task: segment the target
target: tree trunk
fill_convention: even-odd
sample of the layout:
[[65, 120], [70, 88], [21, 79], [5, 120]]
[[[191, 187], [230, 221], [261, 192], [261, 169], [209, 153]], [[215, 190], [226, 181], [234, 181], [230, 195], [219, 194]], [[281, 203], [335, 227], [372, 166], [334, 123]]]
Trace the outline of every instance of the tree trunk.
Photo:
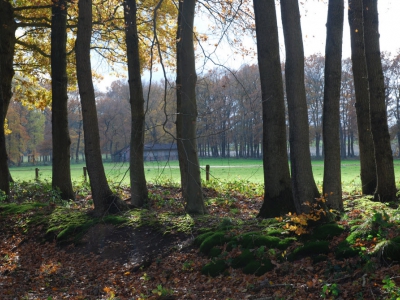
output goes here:
[[200, 173], [200, 169], [197, 151], [196, 129], [197, 113], [197, 109], [195, 89], [197, 78], [195, 66], [195, 61], [193, 37], [193, 30], [194, 16], [196, 1], [194, 0], [179, 1], [177, 41], [177, 76], [176, 80], [177, 92], [177, 137], [179, 162], [181, 175], [182, 195], [186, 202], [186, 209], [187, 213], [203, 214], [207, 212], [204, 204]]
[[[4, 105], [0, 105], [0, 158], [1, 156], [0, 163], [0, 191], [4, 192], [7, 197], [7, 199], [10, 193], [10, 187], [8, 175], [8, 169], [7, 154], [5, 138], [4, 123], [5, 118], [4, 117], [5, 114], [3, 110], [4, 110]], [[0, 83], [0, 103], [4, 103], [3, 96], [2, 85]], [[2, 78], [2, 70], [0, 67], [0, 78]], [[0, 196], [2, 196], [1, 193]]]
[[390, 136], [388, 127], [387, 116], [385, 101], [385, 93], [384, 78], [382, 68], [381, 56], [379, 40], [377, 0], [363, 0], [364, 26], [364, 30], [365, 52], [368, 74], [370, 102], [371, 127], [375, 150], [375, 157], [377, 176], [377, 186], [374, 195], [375, 201], [387, 202], [396, 200], [396, 191], [393, 158], [390, 141]]
[[281, 11], [286, 53], [285, 74], [288, 107], [289, 119], [289, 133], [290, 147], [291, 169], [293, 193], [297, 212], [309, 211], [307, 207], [303, 205], [306, 202], [314, 202], [320, 195], [313, 177], [309, 144], [309, 136], [308, 115], [304, 82], [304, 54], [298, 0], [281, 0]]
[[107, 213], [116, 213], [127, 208], [126, 204], [113, 194], [109, 187], [105, 174], [100, 149], [100, 141], [97, 114], [91, 68], [90, 55], [90, 46], [92, 26], [92, 0], [80, 0], [78, 4], [79, 6], [79, 12], [76, 45], [76, 65], [79, 90], [81, 101], [84, 134], [85, 156], [94, 204], [94, 215], [101, 216]]
[[52, 188], [60, 190], [62, 199], [74, 199], [75, 195], [72, 186], [70, 167], [70, 147], [71, 143], [68, 126], [68, 110], [67, 105], [68, 101], [67, 88], [67, 57], [66, 53], [67, 31], [67, 0], [60, 0], [58, 1], [53, 1], [52, 10], [51, 33], [51, 55], [52, 89], [52, 137], [53, 153], [52, 176]]
[[288, 160], [286, 148], [286, 135], [285, 112], [284, 98], [279, 49], [279, 44], [276, 13], [275, 4], [275, 0], [253, 0], [256, 26], [258, 62], [262, 95], [263, 129], [263, 147], [264, 183], [264, 201], [258, 216], [263, 218], [274, 217], [288, 213], [296, 210], [293, 199]]
[[316, 150], [316, 157], [319, 158], [321, 157], [320, 148], [321, 137], [321, 133], [320, 132], [316, 132], [315, 136]]
[[[3, 125], [0, 129], [4, 138], [0, 138], [0, 144], [1, 152], [6, 150], [4, 126], [5, 118], [7, 114], [8, 108], [12, 95], [12, 79], [14, 75], [14, 71], [13, 67], [14, 57], [15, 37], [16, 25], [13, 12], [12, 7], [9, 1], [0, 1], [0, 74], [0, 82], [1, 88], [0, 101], [1, 99], [0, 105], [2, 105], [1, 114], [2, 119], [1, 122]], [[8, 156], [6, 151], [4, 156], [2, 153], [0, 156], [0, 186], [5, 188], [4, 192], [9, 193], [9, 189], [5, 187], [9, 186], [9, 182], [13, 182], [8, 166]]]
[[78, 163], [79, 161], [79, 154], [81, 138], [81, 133], [82, 121], [79, 121], [78, 133], [78, 137], [76, 150], [75, 157], [75, 162]]
[[340, 144], [339, 127], [340, 129], [340, 98], [341, 76], [342, 43], [344, 15], [344, 4], [343, 0], [329, 0], [327, 27], [327, 34], [325, 54], [325, 75], [324, 94], [323, 117], [323, 142], [325, 146], [323, 188], [323, 194], [326, 198], [328, 207], [341, 211], [343, 210], [342, 190], [341, 181], [341, 167]]
[[148, 193], [145, 176], [144, 165], [144, 143], [145, 121], [144, 104], [143, 89], [141, 79], [141, 73], [139, 49], [139, 43], [136, 20], [136, 0], [126, 0], [124, 5], [125, 27], [127, 49], [129, 88], [132, 120], [131, 125], [130, 158], [130, 173], [131, 195], [131, 204], [137, 207], [142, 207], [148, 199]]
[[355, 108], [356, 106], [359, 146], [360, 165], [361, 169], [360, 174], [363, 194], [370, 195], [374, 194], [377, 184], [377, 180], [375, 160], [374, 143], [372, 138], [370, 112], [369, 102], [370, 102], [369, 92], [368, 75], [364, 47], [364, 37], [362, 0], [349, 0], [348, 18], [350, 27], [351, 45], [352, 54], [351, 55], [356, 101]]

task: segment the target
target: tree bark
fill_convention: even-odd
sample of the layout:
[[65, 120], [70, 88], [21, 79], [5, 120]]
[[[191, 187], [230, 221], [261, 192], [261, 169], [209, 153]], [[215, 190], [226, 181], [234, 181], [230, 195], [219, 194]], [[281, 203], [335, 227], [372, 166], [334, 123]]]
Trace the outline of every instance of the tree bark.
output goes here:
[[340, 143], [339, 131], [340, 125], [340, 99], [341, 77], [342, 44], [343, 34], [344, 10], [344, 0], [329, 0], [328, 10], [327, 31], [327, 35], [325, 53], [325, 74], [324, 95], [323, 118], [323, 141], [325, 149], [324, 164], [323, 194], [327, 201], [327, 206], [339, 211], [343, 210], [342, 190], [341, 181], [341, 166]]
[[370, 103], [368, 77], [365, 54], [363, 18], [362, 0], [349, 0], [348, 19], [349, 19], [351, 43], [351, 54], [354, 82], [356, 101], [355, 108], [356, 106], [359, 146], [360, 165], [361, 169], [360, 174], [363, 194], [370, 195], [374, 194], [377, 184], [374, 145], [372, 137], [369, 101]]
[[75, 196], [73, 191], [70, 170], [70, 150], [71, 140], [69, 135], [68, 120], [68, 110], [67, 106], [68, 102], [67, 87], [67, 56], [66, 52], [67, 34], [67, 0], [53, 0], [52, 10], [51, 33], [51, 65], [52, 87], [52, 137], [53, 153], [52, 176], [52, 188], [60, 190], [62, 199], [74, 199]]
[[130, 173], [131, 195], [131, 204], [137, 207], [142, 207], [148, 199], [148, 193], [145, 176], [144, 165], [144, 143], [145, 121], [144, 104], [143, 89], [141, 79], [141, 74], [139, 48], [139, 43], [136, 20], [136, 0], [127, 0], [124, 6], [125, 28], [127, 49], [128, 71], [131, 112], [132, 119], [131, 124], [130, 159]]
[[385, 92], [384, 79], [382, 67], [380, 47], [379, 40], [377, 0], [363, 0], [364, 32], [365, 52], [368, 75], [370, 102], [371, 128], [375, 149], [375, 157], [377, 176], [377, 186], [374, 195], [375, 201], [387, 202], [396, 200], [396, 191], [393, 158], [390, 141], [390, 136], [388, 127], [387, 116], [385, 101]]
[[[0, 105], [0, 158], [1, 156], [0, 163], [0, 191], [4, 192], [7, 198], [9, 198], [8, 197], [10, 193], [10, 187], [8, 175], [8, 169], [7, 154], [5, 137], [4, 126], [4, 120], [5, 120], [4, 116], [5, 114], [3, 110], [4, 110], [4, 105]], [[4, 102], [3, 97], [3, 93], [2, 86], [0, 83], [0, 100], [2, 104]], [[0, 78], [2, 78], [2, 70], [0, 67]]]
[[286, 56], [285, 71], [285, 77], [287, 96], [289, 119], [289, 135], [292, 183], [294, 199], [297, 212], [308, 212], [308, 207], [302, 204], [306, 202], [314, 202], [320, 195], [313, 177], [309, 144], [309, 138], [308, 115], [304, 82], [304, 55], [298, 0], [283, 0], [280, 2], [285, 45]]
[[263, 147], [264, 183], [264, 201], [258, 216], [263, 218], [274, 217], [296, 211], [293, 199], [288, 160], [286, 148], [286, 134], [285, 111], [281, 66], [279, 50], [279, 44], [276, 13], [275, 4], [275, 0], [253, 0], [255, 17], [257, 41], [258, 62], [262, 95], [263, 129]]
[[197, 116], [197, 107], [195, 89], [197, 78], [195, 66], [195, 61], [193, 37], [193, 31], [194, 15], [196, 0], [179, 1], [177, 41], [177, 76], [176, 80], [177, 92], [177, 118], [176, 122], [179, 163], [181, 176], [182, 194], [186, 202], [186, 209], [187, 213], [203, 214], [207, 213], [204, 203], [201, 183], [199, 162], [197, 152], [196, 128]]
[[76, 45], [76, 66], [79, 92], [81, 100], [83, 124], [85, 152], [85, 156], [94, 205], [94, 215], [101, 216], [107, 213], [115, 213], [127, 209], [127, 205], [115, 195], [114, 195], [109, 187], [105, 174], [100, 149], [100, 141], [97, 114], [91, 68], [90, 55], [90, 46], [92, 27], [92, 0], [78, 0], [79, 12]]
[[6, 192], [7, 196], [9, 193], [9, 182], [13, 182], [8, 166], [8, 156], [6, 150], [4, 124], [5, 119], [12, 96], [12, 79], [14, 75], [13, 63], [14, 59], [14, 50], [16, 38], [15, 39], [16, 24], [14, 20], [14, 16], [12, 7], [9, 1], [0, 1], [0, 78], [1, 91], [0, 96], [1, 100], [0, 105], [2, 106], [0, 114], [2, 126], [0, 128], [2, 132], [0, 135], [5, 138], [0, 138], [0, 147], [1, 151], [0, 158], [0, 189]]

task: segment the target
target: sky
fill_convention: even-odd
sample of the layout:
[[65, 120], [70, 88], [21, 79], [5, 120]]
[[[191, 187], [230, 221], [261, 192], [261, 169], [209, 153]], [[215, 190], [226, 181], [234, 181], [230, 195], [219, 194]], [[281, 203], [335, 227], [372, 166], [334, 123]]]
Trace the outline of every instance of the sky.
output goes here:
[[[305, 57], [317, 53], [324, 55], [325, 48], [327, 11], [328, 7], [327, 0], [308, 0], [304, 1], [300, 1], [301, 24], [302, 28], [304, 49]], [[400, 49], [400, 36], [398, 32], [400, 28], [400, 0], [378, 0], [380, 43], [381, 51], [388, 51], [394, 54]], [[235, 55], [230, 47], [227, 44], [219, 46], [217, 51], [212, 57], [214, 62], [225, 65], [230, 68], [235, 69], [246, 63], [251, 64], [256, 63], [256, 57], [250, 55], [243, 57], [240, 55]], [[350, 57], [351, 53], [350, 46], [350, 35], [347, 14], [347, 0], [345, 0], [343, 46], [342, 58]], [[105, 91], [112, 81], [117, 80], [116, 76], [111, 76], [107, 74], [107, 66], [100, 66], [103, 70], [104, 80], [97, 85], [101, 91]], [[204, 61], [200, 53], [197, 63], [199, 73], [210, 70], [216, 67], [214, 63], [208, 61], [203, 69]], [[280, 8], [277, 6], [278, 22], [278, 29], [280, 33], [280, 41], [281, 57], [284, 57], [284, 44], [282, 28], [280, 16]], [[196, 17], [195, 22], [197, 30], [202, 33], [206, 33], [206, 19]], [[153, 80], [159, 80], [163, 77], [161, 71], [153, 73]], [[244, 42], [255, 47], [253, 38], [247, 38]], [[149, 72], [143, 73], [143, 81], [148, 81]], [[212, 40], [209, 44], [213, 45]], [[205, 48], [208, 45], [203, 44]]]

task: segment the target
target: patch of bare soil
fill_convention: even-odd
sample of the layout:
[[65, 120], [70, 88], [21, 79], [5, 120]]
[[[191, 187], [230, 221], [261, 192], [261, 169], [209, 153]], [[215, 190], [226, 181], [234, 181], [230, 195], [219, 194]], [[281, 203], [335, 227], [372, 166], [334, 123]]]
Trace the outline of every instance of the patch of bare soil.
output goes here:
[[142, 227], [138, 228], [126, 227], [118, 227], [108, 224], [97, 224], [86, 233], [79, 244], [75, 245], [72, 251], [84, 254], [95, 254], [101, 259], [113, 260], [124, 264], [128, 264], [132, 266], [132, 271], [136, 271], [141, 267], [150, 265], [154, 260], [164, 257], [174, 250], [180, 250], [191, 245], [192, 236], [184, 233], [170, 234], [164, 234], [151, 227]]

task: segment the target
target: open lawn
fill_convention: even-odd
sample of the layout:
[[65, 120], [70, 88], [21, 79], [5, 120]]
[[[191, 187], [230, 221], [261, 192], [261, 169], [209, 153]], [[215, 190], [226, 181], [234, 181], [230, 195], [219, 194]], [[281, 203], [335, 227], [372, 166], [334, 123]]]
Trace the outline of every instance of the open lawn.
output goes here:
[[[202, 177], [205, 181], [206, 176], [205, 171], [206, 165], [210, 165], [210, 178], [219, 181], [233, 181], [242, 180], [257, 183], [263, 183], [263, 172], [261, 160], [245, 159], [200, 159]], [[145, 162], [145, 168], [147, 181], [151, 183], [155, 183], [167, 181], [180, 182], [178, 161], [170, 161], [168, 162]], [[342, 163], [342, 179], [344, 190], [349, 192], [357, 190], [360, 190], [360, 165], [358, 160], [344, 160]], [[104, 165], [108, 179], [116, 183], [129, 184], [129, 176], [128, 163], [105, 163]], [[29, 181], [35, 179], [35, 166], [26, 167], [11, 168], [11, 173], [14, 179], [18, 181]], [[321, 186], [323, 181], [323, 161], [319, 160], [312, 161], [314, 174], [317, 185]], [[84, 164], [71, 164], [71, 172], [73, 181], [78, 182], [82, 181]], [[40, 180], [51, 180], [51, 166], [39, 166]], [[400, 178], [400, 161], [396, 160], [395, 165], [396, 178]]]

